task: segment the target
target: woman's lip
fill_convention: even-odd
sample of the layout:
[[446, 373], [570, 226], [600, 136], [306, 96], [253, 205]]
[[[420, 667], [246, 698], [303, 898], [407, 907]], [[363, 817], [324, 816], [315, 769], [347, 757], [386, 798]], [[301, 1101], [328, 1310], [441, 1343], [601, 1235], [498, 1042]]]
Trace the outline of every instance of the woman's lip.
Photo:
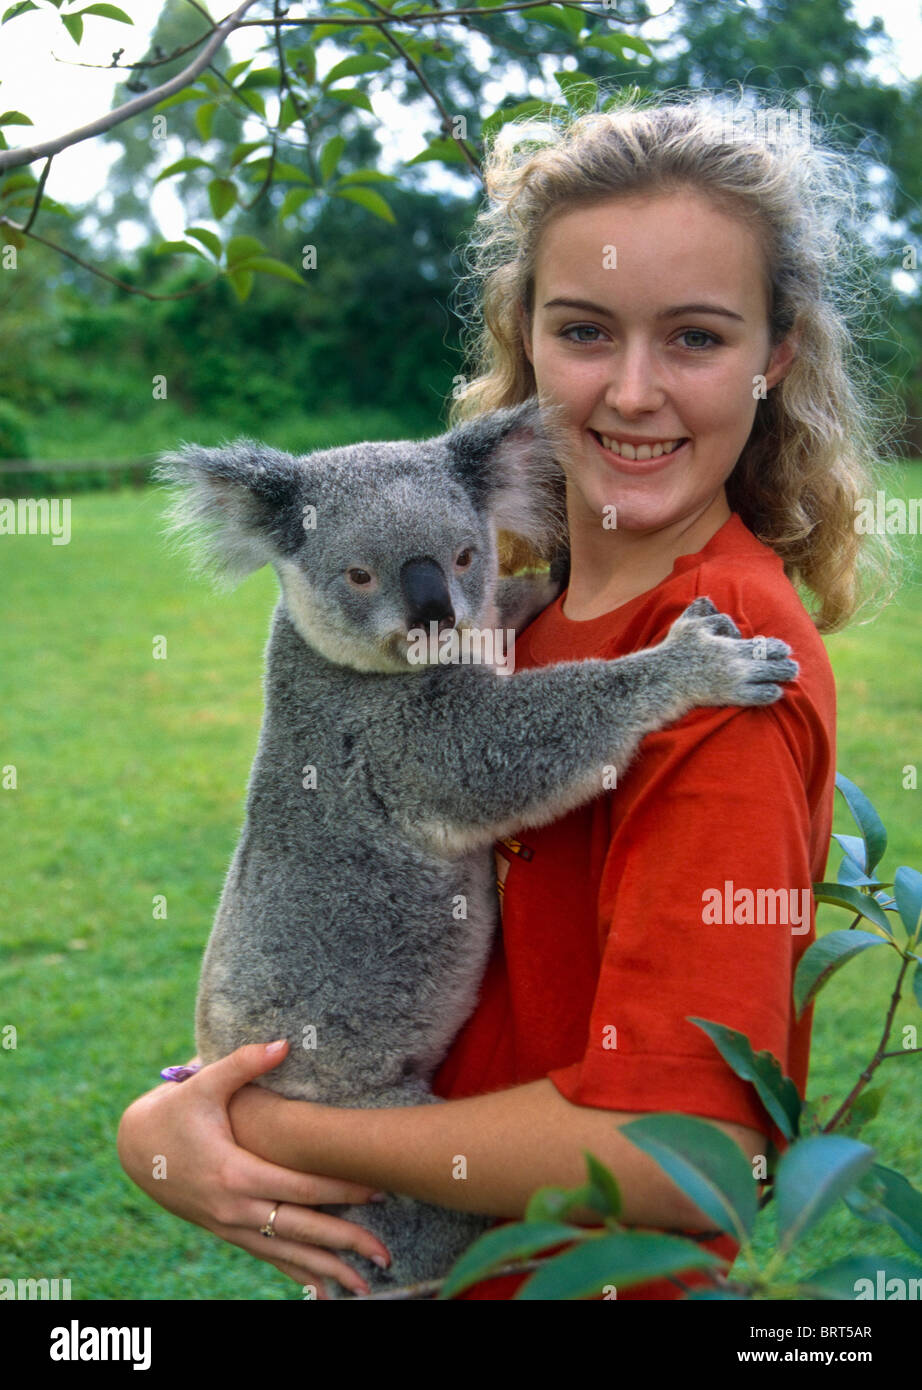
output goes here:
[[630, 460], [607, 449], [603, 446], [598, 436], [590, 428], [589, 432], [603, 458], [612, 466], [623, 472], [636, 475], [643, 475], [655, 472], [668, 465], [681, 454], [682, 449], [690, 442], [687, 438], [671, 453], [644, 460]]

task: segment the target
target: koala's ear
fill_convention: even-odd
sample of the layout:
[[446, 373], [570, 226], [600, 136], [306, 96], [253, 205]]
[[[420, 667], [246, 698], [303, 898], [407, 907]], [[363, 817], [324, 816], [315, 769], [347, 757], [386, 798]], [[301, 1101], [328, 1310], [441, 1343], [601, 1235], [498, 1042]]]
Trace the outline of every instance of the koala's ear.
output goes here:
[[182, 533], [191, 543], [198, 567], [229, 583], [236, 582], [280, 554], [290, 554], [304, 540], [302, 500], [307, 473], [304, 465], [289, 455], [245, 438], [213, 449], [185, 443], [180, 450], [161, 456], [154, 478], [173, 487], [167, 515], [169, 533]]
[[544, 553], [566, 537], [565, 482], [559, 461], [567, 447], [565, 408], [559, 404], [539, 403], [536, 395], [517, 405], [501, 408], [462, 424], [445, 437], [457, 474], [478, 506], [492, 513], [497, 529], [514, 533]]

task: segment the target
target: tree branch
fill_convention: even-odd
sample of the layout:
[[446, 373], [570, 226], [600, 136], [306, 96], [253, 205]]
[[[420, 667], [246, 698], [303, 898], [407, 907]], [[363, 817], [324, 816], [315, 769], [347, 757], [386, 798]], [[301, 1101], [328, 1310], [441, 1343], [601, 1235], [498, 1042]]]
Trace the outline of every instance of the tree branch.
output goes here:
[[[447, 137], [454, 140], [473, 172], [482, 178], [482, 171], [478, 160], [465, 141], [452, 133], [452, 119], [438, 95], [422, 72], [419, 66], [407, 51], [385, 26], [382, 30], [384, 36], [414, 73], [424, 90], [429, 94], [442, 116], [443, 129]], [[381, 14], [386, 13], [383, 7], [374, 0], [365, 1]]]
[[204, 70], [256, 0], [243, 0], [236, 10], [217, 26], [205, 47], [192, 64], [164, 84], [139, 96], [83, 127], [36, 146], [0, 151], [0, 172], [32, 162], [43, 157], [57, 154], [62, 150], [103, 133], [153, 106], [189, 85]]
[[0, 226], [5, 226], [42, 244], [57, 253], [71, 260], [91, 273], [125, 291], [152, 300], [175, 300], [195, 295], [223, 277], [217, 274], [212, 279], [173, 293], [161, 294], [148, 291], [123, 281], [98, 268], [71, 251], [32, 231], [27, 231], [25, 226], [18, 224], [6, 217], [0, 217]]

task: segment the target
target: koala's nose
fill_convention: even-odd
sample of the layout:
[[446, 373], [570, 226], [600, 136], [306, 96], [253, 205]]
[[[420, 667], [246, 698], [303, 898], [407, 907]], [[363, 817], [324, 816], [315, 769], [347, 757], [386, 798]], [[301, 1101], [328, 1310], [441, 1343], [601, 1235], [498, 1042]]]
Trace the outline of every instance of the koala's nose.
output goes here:
[[409, 627], [426, 626], [433, 621], [437, 622], [440, 631], [454, 626], [455, 616], [444, 572], [439, 564], [431, 557], [419, 557], [405, 562], [400, 571], [401, 588], [406, 602]]

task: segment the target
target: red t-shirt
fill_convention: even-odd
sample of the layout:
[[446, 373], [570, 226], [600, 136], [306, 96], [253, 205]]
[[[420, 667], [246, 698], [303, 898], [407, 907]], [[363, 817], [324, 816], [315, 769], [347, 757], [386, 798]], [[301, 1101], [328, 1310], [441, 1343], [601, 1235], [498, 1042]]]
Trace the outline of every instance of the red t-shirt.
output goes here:
[[[736, 1076], [703, 1031], [686, 1020], [689, 1015], [716, 1021], [747, 1035], [756, 1051], [768, 1049], [805, 1095], [813, 1008], [794, 1020], [792, 974], [815, 935], [811, 884], [823, 877], [830, 842], [835, 776], [835, 686], [825, 646], [776, 555], [734, 513], [699, 552], [676, 559], [671, 574], [652, 589], [599, 618], [573, 622], [562, 613], [562, 594], [515, 641], [516, 670], [568, 660], [620, 656], [657, 644], [694, 597], [707, 596], [734, 619], [743, 637], [774, 636], [789, 642], [801, 671], [780, 700], [768, 708], [704, 707], [646, 738], [616, 787], [554, 822], [496, 845], [509, 864], [503, 892], [503, 918], [475, 1008], [434, 1079], [433, 1090], [446, 1100], [480, 1094], [548, 1078], [571, 1103], [628, 1112], [676, 1111], [753, 1127], [785, 1146], [752, 1086]], [[523, 1275], [484, 1281], [464, 1298], [510, 1299]], [[660, 1280], [619, 1294], [619, 1298], [668, 1299], [681, 1294], [674, 1284]], [[739, 1248], [728, 1235], [704, 1245], [732, 1260]]]

